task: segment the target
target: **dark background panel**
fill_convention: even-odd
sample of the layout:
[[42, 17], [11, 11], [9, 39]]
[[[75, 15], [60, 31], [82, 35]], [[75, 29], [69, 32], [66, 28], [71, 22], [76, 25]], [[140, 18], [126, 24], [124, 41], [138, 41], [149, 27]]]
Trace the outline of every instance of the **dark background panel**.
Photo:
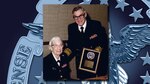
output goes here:
[[34, 19], [37, 13], [36, 9], [35, 8], [38, 1], [39, 0], [3, 0], [2, 2], [1, 0], [0, 8], [1, 12], [0, 13], [0, 53], [1, 51], [0, 60], [0, 84], [6, 84], [7, 76], [8, 69], [11, 57], [14, 49], [16, 45], [16, 44], [21, 36], [26, 36], [29, 30], [24, 28], [22, 25], [22, 22], [33, 22]]

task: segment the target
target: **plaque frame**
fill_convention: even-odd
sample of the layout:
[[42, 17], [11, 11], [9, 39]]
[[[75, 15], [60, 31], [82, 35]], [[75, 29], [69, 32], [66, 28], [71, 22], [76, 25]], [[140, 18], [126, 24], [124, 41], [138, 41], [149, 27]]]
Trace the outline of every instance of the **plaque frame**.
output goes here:
[[[83, 50], [82, 50], [81, 60], [80, 60], [79, 69], [82, 70], [96, 74], [97, 68], [98, 67], [99, 59], [100, 59], [100, 54], [101, 52], [92, 49], [88, 49], [88, 48], [83, 48]], [[92, 62], [92, 60], [91, 59], [88, 59], [88, 55], [87, 54], [90, 52], [90, 53], [94, 53], [94, 58], [93, 59], [95, 60]], [[87, 56], [87, 58], [85, 56]], [[91, 67], [93, 65], [93, 67]], [[87, 64], [90, 64], [90, 65]], [[95, 61], [96, 61], [96, 62]], [[86, 62], [86, 63], [85, 63]], [[91, 65], [91, 66], [90, 65]], [[86, 66], [86, 67], [85, 67]], [[91, 68], [91, 69], [90, 69]]]

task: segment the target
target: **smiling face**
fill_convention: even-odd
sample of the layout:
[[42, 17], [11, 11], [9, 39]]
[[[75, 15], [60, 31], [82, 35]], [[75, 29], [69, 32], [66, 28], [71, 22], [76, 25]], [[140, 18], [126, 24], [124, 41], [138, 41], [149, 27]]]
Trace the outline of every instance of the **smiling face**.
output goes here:
[[56, 38], [51, 42], [50, 49], [55, 56], [58, 57], [59, 57], [63, 50], [63, 44], [60, 38]]
[[59, 41], [58, 41], [54, 43], [52, 47], [52, 51], [54, 55], [59, 56], [60, 56], [60, 55], [62, 52], [63, 46], [61, 42]]
[[86, 12], [81, 9], [78, 10], [73, 12], [73, 17], [76, 23], [80, 26], [81, 26], [85, 23], [86, 19], [86, 14], [87, 16]]

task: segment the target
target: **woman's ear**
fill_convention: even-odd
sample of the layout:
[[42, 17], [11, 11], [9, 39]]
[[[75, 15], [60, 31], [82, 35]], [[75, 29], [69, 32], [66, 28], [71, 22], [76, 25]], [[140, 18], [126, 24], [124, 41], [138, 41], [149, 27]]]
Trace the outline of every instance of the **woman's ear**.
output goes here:
[[52, 48], [49, 44], [48, 48], [51, 52], [52, 50]]

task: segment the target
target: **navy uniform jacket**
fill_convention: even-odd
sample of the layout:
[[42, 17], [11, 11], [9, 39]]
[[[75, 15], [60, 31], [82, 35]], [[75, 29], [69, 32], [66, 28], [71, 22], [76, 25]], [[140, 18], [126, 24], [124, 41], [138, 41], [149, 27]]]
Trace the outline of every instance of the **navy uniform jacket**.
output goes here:
[[45, 81], [56, 80], [66, 80], [70, 79], [70, 70], [69, 65], [66, 60], [66, 55], [61, 55], [60, 58], [61, 56], [60, 60], [61, 59], [60, 65], [59, 67], [53, 56], [51, 52], [49, 55], [44, 58], [43, 63], [43, 76]]
[[[104, 28], [102, 27], [100, 22], [99, 21], [91, 20], [87, 20], [87, 24], [86, 29], [84, 34], [81, 34], [79, 30], [78, 29], [78, 25], [75, 23], [70, 24], [68, 27], [68, 47], [72, 50], [73, 54], [70, 57], [70, 59], [74, 57], [72, 56], [76, 56], [76, 58], [77, 74], [78, 78], [82, 79], [94, 77], [97, 75], [100, 76], [109, 74], [107, 73], [108, 71], [108, 37]], [[84, 71], [82, 71], [78, 69], [80, 61], [82, 50], [83, 48], [87, 48], [94, 49], [99, 46], [104, 49], [102, 50], [100, 59], [98, 69], [96, 74], [91, 73]]]

